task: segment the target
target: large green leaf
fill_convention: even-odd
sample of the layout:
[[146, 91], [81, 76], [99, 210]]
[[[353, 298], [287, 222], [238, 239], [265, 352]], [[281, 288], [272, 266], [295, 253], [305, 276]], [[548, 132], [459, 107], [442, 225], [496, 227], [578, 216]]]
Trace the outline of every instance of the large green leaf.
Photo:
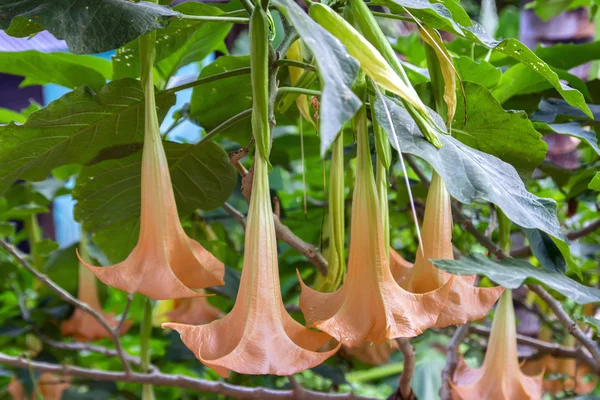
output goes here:
[[[102, 161], [82, 169], [72, 194], [77, 201], [75, 209], [75, 218], [82, 223], [85, 230], [94, 234], [94, 240], [112, 262], [122, 260], [134, 247], [138, 237], [141, 193], [141, 166], [142, 152], [138, 151], [126, 157]], [[236, 171], [230, 163], [226, 153], [219, 145], [211, 141], [203, 141], [193, 145], [164, 142], [175, 196], [180, 216], [186, 216], [196, 209], [208, 210], [221, 206], [228, 198], [237, 182]]]
[[321, 153], [323, 156], [335, 139], [346, 121], [350, 119], [361, 106], [361, 102], [351, 89], [359, 68], [359, 63], [349, 55], [340, 41], [315, 22], [292, 0], [274, 0], [274, 3], [282, 14], [290, 21], [313, 54], [317, 62], [322, 88], [322, 94], [320, 100], [320, 114], [319, 129], [321, 141]]
[[550, 65], [564, 70], [568, 70], [575, 67], [586, 63], [590, 61], [600, 59], [600, 41], [597, 41], [589, 43], [559, 43], [552, 46], [538, 46], [535, 52], [540, 58]]
[[[252, 107], [252, 91], [249, 73], [215, 81], [195, 87], [192, 93], [190, 108], [190, 115], [208, 131], [215, 128], [228, 119]], [[248, 56], [224, 56], [202, 69], [199, 78], [203, 78], [217, 74], [242, 68], [249, 68], [250, 60]], [[246, 145], [250, 141], [251, 133], [250, 119], [246, 119], [228, 128], [222, 134], [242, 145]]]
[[502, 76], [502, 72], [500, 68], [496, 67], [486, 60], [474, 61], [471, 57], [462, 57], [457, 57], [453, 58], [454, 65], [462, 81], [467, 82], [473, 82], [490, 89], [498, 84]]
[[88, 85], [94, 90], [100, 90], [111, 76], [111, 66], [109, 61], [96, 57], [70, 54], [66, 53], [44, 53], [36, 51], [24, 51], [22, 52], [0, 52], [0, 72], [15, 75], [24, 76], [25, 79], [20, 86], [42, 85], [53, 83], [70, 88], [74, 88], [84, 85]]
[[[199, 21], [174, 20], [169, 26], [157, 32], [156, 51], [156, 61], [155, 68], [164, 83], [181, 67], [190, 63], [202, 60], [212, 52], [216, 50], [226, 51], [223, 42], [231, 28], [232, 24], [197, 22]], [[139, 40], [134, 40], [116, 52], [118, 53], [113, 57], [114, 72], [113, 79], [126, 78], [124, 77], [137, 78], [140, 74], [139, 47]], [[174, 7], [175, 11], [188, 15], [203, 16], [215, 16], [223, 14], [223, 11], [216, 7], [194, 2], [188, 2]]]
[[588, 186], [591, 189], [596, 191], [600, 191], [600, 172], [597, 172], [596, 174], [590, 182]]
[[[377, 120], [387, 133], [391, 143], [395, 148], [398, 141], [399, 146], [397, 150], [417, 156], [427, 161], [443, 179], [451, 195], [461, 202], [468, 204], [481, 200], [496, 204], [513, 221], [526, 228], [536, 228], [564, 241], [564, 236], [556, 215], [556, 204], [553, 200], [537, 197], [528, 192], [514, 167], [507, 163], [493, 156], [471, 148], [451, 136], [438, 135], [443, 147], [438, 149], [425, 139], [408, 113], [396, 100], [382, 96], [375, 100], [374, 113]], [[443, 125], [442, 118], [432, 112], [439, 124]]]
[[8, 109], [2, 108], [0, 108], [0, 124], [6, 124], [12, 122], [16, 122], [21, 123], [25, 122], [26, 118], [26, 117], [21, 114]]
[[505, 111], [488, 90], [474, 83], [464, 82], [465, 100], [461, 90], [457, 90], [457, 108], [452, 125], [452, 135], [470, 147], [491, 154], [515, 167], [521, 176], [529, 178], [537, 166], [545, 159], [547, 144], [541, 139], [541, 135], [536, 131], [525, 112]]
[[480, 254], [473, 254], [459, 260], [432, 260], [433, 264], [447, 272], [457, 275], [469, 275], [480, 274], [486, 276], [498, 284], [510, 289], [516, 289], [525, 283], [534, 280], [542, 283], [553, 289], [579, 304], [584, 304], [600, 302], [600, 290], [583, 285], [558, 272], [543, 268], [537, 268], [525, 261], [512, 258], [507, 258], [499, 262], [495, 262]]
[[568, 103], [580, 109], [591, 117], [591, 113], [582, 94], [577, 90], [563, 84], [556, 73], [529, 48], [514, 38], [498, 41], [488, 35], [479, 23], [473, 21], [471, 26], [460, 24], [452, 19], [452, 15], [444, 5], [436, 3], [431, 3], [427, 0], [374, 0], [370, 3], [387, 6], [393, 14], [401, 14], [408, 10], [422, 23], [430, 27], [454, 33], [481, 45], [505, 54], [530, 68], [545, 78], [561, 95]]
[[26, 37], [46, 29], [59, 39], [64, 39], [72, 52], [80, 54], [102, 52], [117, 48], [145, 33], [164, 27], [167, 22], [179, 14], [169, 8], [143, 1], [137, 3], [121, 0], [23, 0], [19, 1], [9, 0], [0, 0], [0, 29], [5, 29], [7, 34], [17, 37]]
[[566, 273], [566, 260], [560, 250], [549, 235], [537, 229], [526, 229], [525, 231], [532, 253], [538, 260], [543, 267], [547, 269], [562, 273]]
[[[111, 82], [97, 93], [84, 86], [77, 89], [50, 103], [48, 107], [32, 113], [23, 125], [11, 124], [0, 127], [0, 194], [18, 178], [35, 181], [45, 180], [53, 168], [68, 164], [83, 164], [92, 159], [102, 148], [142, 140], [144, 120], [144, 96], [138, 81], [126, 79]], [[175, 94], [159, 94], [157, 96], [157, 107], [161, 120], [175, 101]]]

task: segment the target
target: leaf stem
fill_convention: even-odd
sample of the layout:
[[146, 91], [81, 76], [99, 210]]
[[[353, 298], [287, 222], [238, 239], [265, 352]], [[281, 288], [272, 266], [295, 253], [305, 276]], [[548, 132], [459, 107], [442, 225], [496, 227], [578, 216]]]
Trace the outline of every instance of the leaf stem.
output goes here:
[[278, 66], [289, 66], [301, 68], [306, 69], [304, 70], [316, 71], [316, 70], [315, 66], [309, 63], [304, 62], [295, 60], [287, 59], [279, 59], [273, 63], [273, 65]]
[[38, 223], [36, 214], [32, 214], [25, 219], [24, 223], [28, 238], [30, 250], [30, 254], [32, 258], [32, 263], [36, 270], [41, 270], [42, 264], [42, 259], [40, 253], [36, 249], [37, 244], [41, 241], [41, 232], [40, 227]]
[[193, 21], [210, 22], [226, 23], [243, 24], [249, 24], [249, 18], [243, 17], [221, 16], [202, 16], [186, 15], [182, 15], [180, 18], [183, 20]]
[[385, 18], [397, 20], [408, 22], [414, 22], [412, 18], [388, 13], [382, 12], [371, 11], [372, 15], [376, 17], [380, 17]]
[[183, 90], [219, 80], [241, 75], [250, 74], [251, 70], [250, 67], [244, 67], [209, 76], [184, 84], [165, 90], [160, 94], [164, 95], [177, 92]]
[[277, 93], [277, 94], [288, 93], [295, 93], [318, 97], [321, 96], [321, 91], [297, 87], [293, 87], [289, 86], [290, 87], [282, 87], [278, 88]]

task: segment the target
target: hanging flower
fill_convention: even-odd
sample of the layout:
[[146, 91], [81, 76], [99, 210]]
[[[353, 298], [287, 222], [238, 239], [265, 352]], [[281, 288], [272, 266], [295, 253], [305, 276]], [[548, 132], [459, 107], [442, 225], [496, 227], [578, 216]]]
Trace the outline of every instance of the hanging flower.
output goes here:
[[[84, 342], [94, 341], [111, 337], [110, 333], [91, 315], [80, 308], [76, 308], [70, 319], [62, 322], [60, 328], [63, 336], [73, 336], [77, 342]], [[95, 311], [101, 314], [111, 327], [116, 327], [119, 321], [115, 319], [114, 314], [104, 313], [101, 306], [98, 295], [96, 278], [93, 273], [80, 263], [79, 265], [78, 288], [78, 299], [87, 304]], [[86, 236], [82, 231], [79, 255], [81, 259], [87, 259]], [[120, 336], [128, 331], [132, 324], [131, 322], [125, 321], [122, 325], [119, 331]]]
[[209, 303], [207, 297], [200, 297], [198, 298], [190, 298], [167, 300], [163, 300], [159, 302], [158, 306], [154, 308], [153, 325], [158, 326], [164, 322], [170, 321], [178, 323], [194, 325], [202, 325], [207, 324], [223, 316], [220, 310]]
[[434, 325], [450, 289], [450, 283], [428, 294], [418, 294], [408, 293], [395, 282], [390, 272], [381, 214], [369, 151], [366, 114], [364, 106], [356, 116], [356, 123], [358, 142], [357, 168], [352, 207], [352, 218], [348, 276], [342, 287], [333, 293], [319, 293], [307, 287], [301, 280], [302, 290], [300, 298], [300, 306], [309, 325], [326, 332], [349, 347], [357, 347], [366, 341], [380, 344], [386, 340], [401, 337], [413, 337]]
[[414, 293], [426, 293], [444, 286], [453, 277], [450, 293], [437, 321], [434, 326], [439, 328], [451, 325], [461, 325], [467, 322], [483, 318], [499, 297], [503, 291], [503, 287], [485, 288], [474, 287], [475, 276], [453, 276], [437, 268], [431, 263], [430, 259], [453, 259], [452, 236], [453, 225], [450, 198], [443, 180], [434, 172], [428, 194], [422, 231], [424, 251], [419, 248], [416, 255], [416, 260], [413, 267], [399, 256], [394, 255], [395, 261], [392, 261], [394, 274], [397, 281], [404, 289]]
[[506, 290], [501, 297], [495, 314], [487, 350], [482, 367], [477, 369], [471, 369], [461, 358], [451, 381], [453, 400], [470, 400], [475, 399], [498, 400], [542, 400], [542, 374], [535, 376], [529, 376], [523, 373], [519, 365], [517, 349], [515, 315], [512, 303], [511, 290]]
[[[64, 392], [70, 387], [70, 377], [59, 376], [50, 373], [44, 372], [39, 377], [36, 383], [37, 392], [43, 400], [61, 400]], [[15, 377], [13, 377], [10, 382], [7, 388], [9, 394], [13, 400], [27, 400], [25, 399], [37, 400], [36, 391], [32, 391], [31, 396], [27, 396], [24, 388], [20, 381]]]
[[413, 268], [413, 264], [408, 261], [401, 256], [397, 251], [390, 247], [390, 269], [395, 281], [402, 286], [402, 283], [410, 277]]
[[374, 343], [365, 342], [360, 346], [355, 348], [343, 347], [344, 353], [348, 355], [356, 358], [364, 364], [373, 365], [380, 365], [388, 363], [390, 360], [390, 355], [394, 352], [398, 350], [398, 343], [394, 340], [387, 340], [378, 345], [372, 344]]
[[221, 376], [227, 376], [229, 369], [244, 374], [263, 374], [290, 375], [318, 365], [337, 351], [339, 345], [333, 350], [320, 353], [316, 351], [331, 338], [326, 334], [310, 330], [296, 322], [286, 311], [281, 297], [278, 270], [276, 241], [269, 190], [266, 162], [258, 152], [255, 156], [253, 186], [246, 228], [244, 263], [238, 295], [232, 311], [224, 317], [207, 325], [197, 326], [172, 323], [165, 323], [162, 327], [174, 329], [179, 332], [183, 341], [194, 353], [201, 362], [216, 370]]
[[[573, 358], [559, 358], [548, 355], [536, 360], [526, 362], [523, 366], [523, 371], [529, 374], [541, 374], [546, 376], [543, 382], [543, 391], [555, 395], [564, 392], [573, 392], [580, 395], [590, 394], [595, 388], [598, 380], [598, 376], [593, 374], [592, 371], [588, 365], [580, 362]], [[552, 331], [546, 327], [542, 327], [538, 336], [539, 339], [546, 342], [552, 342]], [[574, 347], [576, 343], [575, 338], [571, 335], [567, 335], [562, 344], [568, 347]]]
[[224, 265], [198, 243], [187, 236], [181, 225], [177, 210], [167, 161], [160, 134], [154, 94], [153, 73], [154, 49], [143, 48], [146, 55], [142, 68], [142, 82], [145, 94], [145, 128], [142, 164], [140, 233], [137, 245], [124, 262], [108, 267], [96, 267], [81, 261], [104, 283], [130, 293], [138, 292], [156, 300], [199, 296], [198, 292], [194, 290], [223, 284]]

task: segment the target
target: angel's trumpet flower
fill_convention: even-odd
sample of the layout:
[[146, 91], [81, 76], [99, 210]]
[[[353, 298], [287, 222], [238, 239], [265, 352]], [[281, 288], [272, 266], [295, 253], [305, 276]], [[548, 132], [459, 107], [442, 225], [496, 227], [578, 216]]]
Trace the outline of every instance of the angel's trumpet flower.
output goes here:
[[407, 292], [395, 282], [390, 272], [384, 233], [381, 214], [369, 151], [366, 112], [364, 106], [355, 117], [358, 141], [356, 176], [352, 207], [352, 219], [348, 274], [346, 280], [340, 289], [333, 293], [320, 293], [308, 288], [301, 280], [302, 290], [300, 298], [300, 306], [309, 325], [326, 332], [349, 347], [358, 347], [366, 340], [379, 345], [387, 339], [416, 336], [434, 324], [448, 294], [449, 285], [427, 294], [415, 294]]
[[280, 291], [278, 272], [276, 240], [269, 191], [266, 162], [258, 152], [255, 157], [253, 185], [246, 228], [244, 263], [239, 291], [235, 304], [231, 312], [223, 318], [207, 325], [197, 326], [170, 323], [162, 324], [179, 332], [183, 341], [195, 354], [198, 359], [225, 377], [230, 369], [243, 374], [265, 374], [290, 375], [317, 365], [335, 353], [339, 347], [323, 353], [315, 351], [330, 339], [328, 335], [307, 329], [295, 321], [285, 310]]
[[[110, 338], [111, 334], [91, 315], [80, 308], [76, 308], [71, 318], [63, 322], [60, 327], [62, 335], [67, 336], [73, 336], [76, 341], [83, 342], [95, 341], [105, 338]], [[116, 327], [118, 323], [113, 314], [103, 313], [98, 294], [96, 276], [80, 263], [79, 266], [78, 289], [78, 299], [87, 304], [94, 310], [102, 315], [111, 327]], [[87, 258], [86, 239], [86, 235], [82, 231], [79, 256], [83, 259]], [[126, 321], [120, 327], [119, 334], [125, 334], [131, 325], [131, 322]]]
[[320, 347], [331, 339], [328, 335], [308, 329], [294, 320], [286, 311], [281, 296], [277, 257], [277, 245], [269, 191], [267, 158], [270, 150], [270, 132], [268, 124], [268, 93], [266, 89], [268, 70], [268, 41], [267, 16], [263, 9], [257, 4], [250, 18], [250, 32], [253, 99], [252, 122], [253, 134], [257, 142], [254, 164], [254, 171], [245, 238], [244, 262], [238, 295], [234, 307], [228, 315], [207, 325], [197, 326], [170, 323], [162, 324], [179, 332], [183, 341], [194, 353], [200, 361], [224, 376], [231, 370], [244, 374], [263, 374], [290, 375], [318, 365], [337, 351], [340, 344], [330, 351], [316, 352]]
[[388, 363], [390, 359], [390, 355], [394, 352], [398, 350], [398, 343], [394, 340], [387, 340], [378, 345], [372, 344], [374, 343], [364, 342], [360, 347], [352, 348], [344, 347], [344, 353], [357, 359], [365, 364], [372, 365], [380, 365]]
[[31, 394], [28, 397], [23, 386], [17, 378], [13, 377], [8, 385], [7, 390], [13, 400], [24, 400], [28, 399], [33, 400], [40, 398], [44, 400], [61, 400], [65, 391], [70, 387], [70, 378], [49, 373], [45, 372], [38, 377], [36, 384], [36, 390], [32, 390]]
[[206, 297], [201, 297], [197, 298], [188, 298], [160, 301], [158, 306], [153, 310], [157, 311], [153, 315], [153, 325], [158, 326], [164, 322], [168, 321], [185, 324], [196, 325], [202, 325], [207, 324], [223, 316], [223, 314], [220, 310], [209, 303]]
[[465, 364], [464, 360], [460, 359], [451, 382], [453, 400], [470, 400], [475, 399], [498, 400], [542, 400], [542, 375], [534, 376], [528, 376], [522, 372], [518, 361], [515, 318], [511, 290], [505, 290], [501, 297], [495, 314], [487, 350], [482, 367], [477, 369], [472, 369]]
[[[310, 113], [308, 103], [308, 97], [305, 95], [299, 95], [296, 99], [297, 107], [302, 117], [315, 126], [315, 123]], [[287, 59], [303, 62], [302, 47], [300, 40], [296, 40], [290, 47], [287, 53]], [[302, 75], [304, 71], [302, 68], [290, 66], [288, 68], [289, 72], [290, 80], [293, 86], [298, 82]]]
[[187, 236], [181, 225], [177, 210], [167, 161], [160, 134], [155, 102], [153, 78], [153, 65], [155, 53], [152, 41], [153, 34], [140, 41], [142, 60], [142, 80], [145, 96], [145, 127], [142, 164], [140, 233], [137, 245], [124, 262], [108, 267], [96, 267], [83, 262], [100, 280], [106, 284], [130, 293], [138, 292], [156, 300], [200, 296], [195, 290], [212, 286], [224, 284], [224, 265], [198, 243]]
[[[564, 392], [573, 392], [580, 395], [590, 394], [595, 388], [598, 380], [597, 375], [593, 375], [590, 368], [587, 364], [579, 363], [575, 358], [557, 358], [546, 354], [542, 359], [526, 362], [523, 366], [523, 371], [530, 374], [544, 374], [548, 377], [543, 381], [543, 391], [555, 395]], [[541, 341], [551, 342], [552, 338], [552, 331], [546, 327], [542, 327], [538, 336]], [[567, 335], [562, 344], [568, 347], [573, 347], [576, 343], [575, 338], [571, 335]]]
[[453, 277], [450, 293], [437, 321], [435, 327], [445, 327], [451, 325], [459, 325], [484, 317], [504, 290], [502, 287], [486, 288], [479, 288], [474, 286], [475, 276], [453, 276], [437, 268], [431, 263], [430, 259], [453, 259], [452, 236], [453, 226], [450, 196], [441, 177], [434, 172], [428, 194], [422, 231], [423, 243], [423, 249], [417, 249], [415, 265], [411, 268], [403, 267], [398, 255], [395, 262], [394, 274], [403, 288], [414, 293], [426, 293], [443, 286]]

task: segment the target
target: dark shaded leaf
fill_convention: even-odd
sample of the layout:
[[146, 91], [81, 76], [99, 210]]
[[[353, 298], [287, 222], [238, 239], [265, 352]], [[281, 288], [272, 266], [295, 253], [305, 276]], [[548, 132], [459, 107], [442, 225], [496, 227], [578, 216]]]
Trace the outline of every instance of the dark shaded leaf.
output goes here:
[[581, 125], [576, 122], [571, 122], [559, 124], [548, 124], [541, 122], [534, 122], [534, 126], [540, 133], [554, 133], [576, 137], [589, 145], [596, 153], [600, 155], [600, 149], [598, 146], [598, 141], [596, 131], [589, 129], [584, 129]]
[[[130, 79], [109, 82], [97, 95], [87, 87], [81, 87], [52, 102], [48, 107], [32, 113], [23, 125], [10, 124], [0, 128], [0, 194], [18, 178], [34, 181], [41, 181], [47, 178], [53, 168], [68, 164], [83, 164], [92, 159], [102, 148], [142, 140], [144, 121], [144, 96], [138, 81]], [[160, 121], [175, 101], [175, 95], [171, 93], [166, 95], [158, 93], [156, 100]]]
[[64, 39], [73, 53], [81, 54], [90, 53], [98, 53], [118, 48], [145, 33], [164, 27], [167, 21], [179, 15], [169, 8], [143, 1], [137, 3], [120, 0], [24, 0], [16, 2], [12, 0], [0, 0], [0, 29], [4, 29], [8, 35], [19, 37], [27, 37], [46, 29], [59, 39]]
[[543, 60], [550, 65], [564, 70], [568, 70], [575, 67], [586, 63], [590, 61], [600, 59], [600, 42], [598, 41], [588, 43], [558, 43], [551, 46], [543, 46], [539, 45], [534, 52]]
[[584, 304], [600, 302], [600, 290], [585, 286], [560, 273], [543, 268], [537, 268], [525, 261], [512, 258], [507, 258], [499, 262], [492, 261], [480, 254], [473, 254], [459, 260], [431, 260], [435, 266], [455, 275], [469, 275], [480, 274], [486, 276], [498, 284], [510, 289], [517, 289], [527, 281], [535, 280], [542, 283], [553, 289], [579, 304]]
[[537, 229], [525, 229], [525, 231], [532, 253], [538, 260], [543, 267], [549, 270], [565, 274], [566, 270], [566, 262], [564, 257], [549, 235]]

